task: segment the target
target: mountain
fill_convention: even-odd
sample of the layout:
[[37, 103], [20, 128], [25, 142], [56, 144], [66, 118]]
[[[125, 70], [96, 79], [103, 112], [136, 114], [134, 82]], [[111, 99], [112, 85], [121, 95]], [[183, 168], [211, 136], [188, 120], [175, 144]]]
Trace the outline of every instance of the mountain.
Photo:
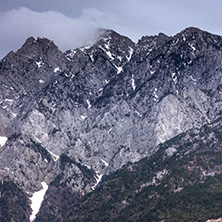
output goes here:
[[[9, 183], [16, 187], [15, 195], [22, 195], [25, 199], [21, 214], [24, 218], [23, 221], [29, 221], [31, 198], [33, 194], [42, 189], [45, 183], [48, 187], [42, 207], [35, 221], [45, 221], [50, 219], [37, 219], [43, 216], [52, 217], [51, 221], [60, 217], [69, 205], [79, 204], [86, 194], [96, 195], [96, 188], [107, 176], [111, 175], [128, 163], [134, 163], [144, 158], [152, 158], [159, 149], [161, 144], [188, 130], [199, 129], [206, 124], [210, 124], [221, 117], [221, 80], [222, 75], [221, 68], [222, 37], [208, 33], [197, 28], [188, 28], [171, 37], [161, 33], [156, 36], [144, 36], [136, 43], [112, 30], [99, 30], [100, 36], [94, 44], [62, 53], [53, 42], [45, 38], [28, 38], [22, 47], [16, 52], [10, 52], [0, 63], [0, 139], [1, 143], [0, 154], [0, 177], [2, 184]], [[3, 186], [4, 191], [8, 196], [12, 196], [11, 191]]]

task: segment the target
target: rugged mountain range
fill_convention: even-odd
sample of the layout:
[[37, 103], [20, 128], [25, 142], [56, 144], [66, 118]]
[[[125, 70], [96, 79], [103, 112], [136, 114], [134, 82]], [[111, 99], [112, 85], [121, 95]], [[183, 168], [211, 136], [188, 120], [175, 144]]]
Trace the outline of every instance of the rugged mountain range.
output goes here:
[[[72, 220], [76, 219], [71, 212], [69, 217], [65, 212], [68, 206], [81, 203], [84, 210], [89, 206], [82, 199], [88, 193], [93, 197], [97, 198], [98, 189], [92, 192], [98, 185], [101, 180], [107, 180], [115, 178], [115, 171], [120, 169], [129, 162], [134, 163], [144, 158], [152, 165], [149, 159], [158, 154], [161, 144], [186, 131], [193, 129], [197, 130], [205, 124], [209, 124], [221, 117], [222, 103], [222, 37], [208, 33], [196, 28], [188, 28], [172, 37], [167, 36], [161, 33], [156, 36], [144, 36], [136, 44], [128, 38], [110, 30], [100, 30], [100, 36], [94, 44], [62, 53], [52, 41], [44, 38], [28, 38], [23, 46], [16, 52], [10, 52], [0, 63], [0, 137], [8, 141], [0, 147], [0, 178], [2, 182], [0, 189], [6, 207], [1, 206], [0, 217], [2, 221], [28, 221], [31, 211], [29, 199], [33, 193], [41, 189], [43, 181], [49, 186], [41, 209], [35, 221], [57, 220], [61, 222], [63, 217]], [[23, 209], [17, 214], [10, 208], [11, 198], [16, 198], [15, 203]], [[147, 167], [147, 173], [151, 173], [145, 183], [149, 183], [149, 179], [160, 171], [151, 171]], [[77, 221], [81, 221], [80, 208], [74, 207], [77, 211]], [[118, 219], [119, 211], [109, 215]], [[195, 148], [191, 144], [186, 152]], [[159, 156], [161, 164], [165, 161], [163, 157]], [[16, 187], [13, 192], [6, 187]], [[137, 216], [132, 216], [132, 221], [137, 220]], [[119, 172], [126, 172], [126, 167]], [[21, 199], [18, 195], [24, 198], [21, 205]], [[104, 218], [100, 221], [110, 221]], [[164, 166], [167, 172], [171, 171]], [[204, 139], [199, 135], [199, 140]], [[139, 170], [136, 175], [141, 174]]]

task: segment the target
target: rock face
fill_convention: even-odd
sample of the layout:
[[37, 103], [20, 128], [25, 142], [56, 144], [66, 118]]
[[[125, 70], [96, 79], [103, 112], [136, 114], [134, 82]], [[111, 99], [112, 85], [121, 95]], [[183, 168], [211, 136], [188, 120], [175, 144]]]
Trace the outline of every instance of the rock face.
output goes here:
[[[199, 129], [192, 129], [175, 137], [158, 146], [158, 151], [149, 158], [145, 158], [135, 163], [129, 163], [116, 172], [106, 176], [100, 186], [93, 192], [86, 195], [78, 201], [67, 206], [62, 209], [62, 221], [82, 222], [83, 221], [107, 221], [111, 222], [124, 221], [136, 222], [145, 221], [178, 221], [182, 222], [189, 221], [208, 221], [209, 218], [218, 218], [222, 213], [222, 195], [221, 191], [222, 177], [222, 167], [221, 163], [222, 151], [222, 122], [220, 117], [220, 119]], [[50, 213], [44, 204], [38, 217], [38, 221], [46, 221], [45, 218], [51, 216], [50, 221], [58, 221], [58, 217]]]
[[[65, 187], [75, 194], [77, 198], [94, 189], [103, 175], [115, 171], [128, 162], [135, 162], [154, 153], [157, 145], [191, 128], [199, 127], [216, 119], [221, 116], [222, 104], [222, 93], [221, 89], [222, 77], [222, 37], [205, 32], [196, 28], [187, 28], [173, 37], [169, 37], [161, 33], [156, 36], [143, 36], [136, 45], [130, 39], [111, 30], [103, 30], [99, 39], [95, 44], [62, 53], [54, 43], [44, 38], [29, 38], [18, 52], [10, 52], [0, 63], [0, 136], [8, 138], [6, 144], [0, 148], [0, 180], [12, 180], [24, 191], [32, 193], [40, 189], [42, 180], [53, 186], [47, 191], [54, 196], [56, 188], [60, 192]], [[61, 208], [62, 199], [54, 204]]]

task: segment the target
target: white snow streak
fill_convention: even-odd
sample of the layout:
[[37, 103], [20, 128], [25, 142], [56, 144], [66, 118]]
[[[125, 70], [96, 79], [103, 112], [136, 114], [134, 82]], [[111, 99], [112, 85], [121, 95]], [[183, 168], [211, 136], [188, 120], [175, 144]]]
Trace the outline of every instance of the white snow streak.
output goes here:
[[158, 89], [156, 87], [154, 90], [154, 95], [155, 99], [158, 99], [158, 95], [156, 93]]
[[109, 44], [104, 44], [105, 48], [109, 50], [110, 48]]
[[106, 50], [105, 48], [104, 50], [104, 48], [100, 46], [99, 48], [103, 50], [111, 60], [114, 60], [114, 58], [110, 51], [107, 51], [107, 49], [110, 49], [108, 45], [105, 45]]
[[18, 116], [17, 115], [16, 113], [10, 112], [14, 118]]
[[40, 60], [39, 62], [36, 62], [36, 63], [38, 67], [38, 68], [42, 68], [41, 67], [44, 63], [43, 64]]
[[94, 186], [90, 187], [93, 189], [91, 190], [95, 190], [96, 186], [98, 185], [101, 180], [103, 176], [103, 174], [97, 174], [96, 176], [96, 180], [97, 180]]
[[57, 67], [54, 69], [54, 73], [55, 73], [59, 71], [61, 71], [59, 67]]
[[92, 44], [90, 44], [85, 46], [84, 46], [80, 48], [81, 51], [85, 53], [85, 49], [86, 50], [92, 47]]
[[54, 161], [57, 161], [59, 158], [59, 156], [55, 154], [47, 149], [46, 149], [51, 155]]
[[138, 116], [142, 117], [142, 113], [141, 115], [137, 110], [133, 110]]
[[192, 81], [196, 82], [197, 80], [192, 77], [192, 74], [190, 77]]
[[112, 130], [114, 128], [112, 127], [111, 127], [108, 131], [109, 134]]
[[110, 165], [104, 160], [102, 158], [101, 160], [105, 165], [107, 167]]
[[133, 52], [133, 48], [129, 47], [129, 56], [127, 58], [128, 62], [129, 62], [132, 56]]
[[72, 51], [68, 54], [66, 56], [67, 59], [72, 58], [73, 58], [77, 51], [75, 50], [70, 50]]
[[0, 136], [0, 145], [2, 148], [5, 144], [8, 138], [3, 136]]
[[80, 116], [82, 120], [84, 120], [88, 117], [86, 116], [82, 115]]
[[86, 101], [88, 105], [88, 109], [92, 108], [91, 107], [90, 101], [87, 99]]
[[46, 182], [43, 182], [41, 183], [42, 187], [44, 188], [34, 193], [33, 194], [31, 198], [30, 197], [31, 203], [32, 215], [30, 216], [30, 220], [31, 222], [34, 221], [35, 218], [37, 213], [38, 213], [42, 202], [44, 198], [44, 196], [48, 188], [48, 184], [47, 186]]
[[191, 48], [195, 51], [197, 49], [194, 47], [194, 43], [188, 43]]
[[5, 99], [5, 101], [11, 103], [11, 104], [15, 101], [12, 99]]
[[118, 61], [122, 61], [122, 57], [121, 56], [117, 56], [117, 58], [120, 60]]
[[117, 69], [117, 74], [118, 74], [122, 71], [122, 67], [119, 67], [115, 66]]
[[91, 61], [94, 62], [94, 60], [93, 55], [90, 55]]
[[177, 80], [177, 78], [176, 73], [172, 73], [171, 75], [172, 79], [174, 82], [175, 84]]
[[131, 78], [132, 86], [133, 90], [137, 89], [136, 88], [134, 77], [134, 75], [132, 75], [132, 80]]

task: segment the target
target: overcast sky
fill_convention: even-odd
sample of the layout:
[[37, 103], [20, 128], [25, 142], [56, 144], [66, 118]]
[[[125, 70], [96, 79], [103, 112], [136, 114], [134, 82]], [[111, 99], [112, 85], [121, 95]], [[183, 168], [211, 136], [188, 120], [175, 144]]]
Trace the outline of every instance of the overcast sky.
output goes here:
[[222, 0], [0, 0], [0, 59], [12, 50], [16, 51], [24, 42], [29, 36], [40, 37], [46, 37], [54, 41], [59, 47], [63, 51], [81, 46], [94, 39], [97, 28], [102, 28], [113, 29], [121, 34], [126, 35], [136, 42], [144, 35], [154, 35], [162, 32], [168, 35], [174, 35], [187, 27], [194, 26], [210, 32], [216, 34], [222, 35], [222, 28], [221, 24], [222, 18]]

